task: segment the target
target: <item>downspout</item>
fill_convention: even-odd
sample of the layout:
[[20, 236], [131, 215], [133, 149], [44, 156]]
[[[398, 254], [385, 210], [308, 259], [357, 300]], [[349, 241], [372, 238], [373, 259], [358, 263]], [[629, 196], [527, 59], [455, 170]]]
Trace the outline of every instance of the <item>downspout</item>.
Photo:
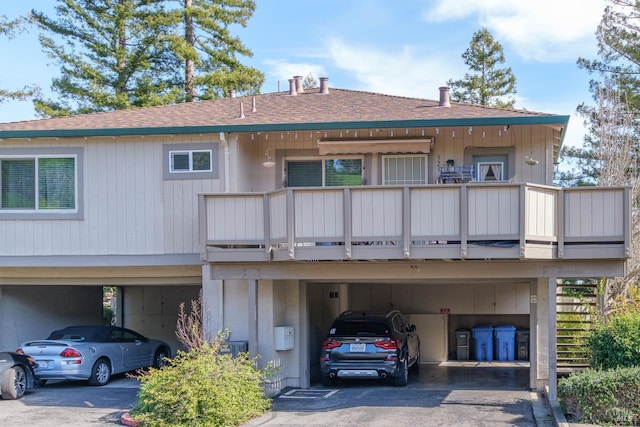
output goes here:
[[224, 193], [230, 193], [230, 173], [229, 169], [230, 161], [229, 146], [225, 138], [224, 132], [220, 132], [219, 135], [220, 141], [222, 145], [224, 154], [223, 158], [224, 178]]

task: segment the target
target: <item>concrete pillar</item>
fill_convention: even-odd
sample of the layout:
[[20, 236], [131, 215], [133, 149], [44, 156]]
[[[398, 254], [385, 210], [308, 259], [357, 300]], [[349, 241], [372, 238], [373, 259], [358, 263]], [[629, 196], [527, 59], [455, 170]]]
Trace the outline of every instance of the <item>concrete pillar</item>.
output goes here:
[[549, 369], [549, 388], [548, 397], [551, 402], [557, 400], [557, 305], [556, 301], [557, 289], [557, 278], [548, 278], [548, 292], [549, 296], [548, 313], [549, 334], [548, 339]]
[[538, 278], [536, 283], [537, 295], [537, 305], [536, 310], [537, 314], [536, 325], [536, 333], [535, 337], [536, 343], [536, 389], [542, 391], [548, 383], [549, 377], [549, 316], [548, 308], [549, 304], [549, 294], [548, 279], [544, 278]]
[[224, 328], [224, 282], [221, 280], [211, 280], [211, 267], [209, 263], [202, 266], [202, 283], [203, 325], [205, 336], [207, 340], [213, 340]]
[[299, 367], [300, 371], [299, 375], [300, 381], [299, 387], [304, 388], [310, 388], [310, 375], [311, 357], [320, 357], [316, 355], [310, 355], [309, 349], [314, 347], [310, 346], [309, 335], [310, 322], [308, 306], [307, 283], [303, 282], [299, 284], [299, 312], [298, 325], [299, 325], [297, 337], [298, 346], [297, 350], [299, 353]]
[[537, 316], [536, 323], [537, 327], [536, 340], [536, 360], [537, 390], [543, 390], [545, 386], [549, 386], [549, 400], [557, 400], [557, 318], [556, 292], [557, 286], [557, 278], [552, 277], [550, 278], [538, 278], [537, 283]]
[[537, 378], [538, 372], [537, 366], [538, 360], [537, 348], [538, 349], [537, 341], [538, 327], [538, 290], [537, 281], [532, 280], [530, 284], [530, 323], [529, 321], [530, 339], [529, 355], [530, 363], [530, 386], [531, 390], [538, 390]]
[[248, 349], [250, 354], [254, 356], [258, 354], [258, 287], [258, 280], [252, 279], [247, 281], [248, 283]]

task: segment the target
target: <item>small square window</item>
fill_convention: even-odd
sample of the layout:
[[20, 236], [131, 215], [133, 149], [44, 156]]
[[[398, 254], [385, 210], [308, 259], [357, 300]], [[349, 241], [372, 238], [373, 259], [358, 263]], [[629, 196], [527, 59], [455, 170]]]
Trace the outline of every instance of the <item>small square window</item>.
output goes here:
[[170, 151], [170, 173], [177, 173], [200, 172], [208, 172], [212, 171], [212, 161], [211, 163], [212, 154], [211, 150], [204, 150], [200, 151], [192, 150], [187, 151]]

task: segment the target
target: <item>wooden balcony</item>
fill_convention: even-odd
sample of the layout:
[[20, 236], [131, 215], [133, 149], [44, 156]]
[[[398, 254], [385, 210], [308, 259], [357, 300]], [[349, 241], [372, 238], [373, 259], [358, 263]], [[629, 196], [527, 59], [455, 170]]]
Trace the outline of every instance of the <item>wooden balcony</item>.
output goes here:
[[200, 233], [202, 237], [201, 258], [210, 262], [226, 262], [346, 260], [452, 259], [572, 259], [625, 259], [630, 255], [630, 189], [623, 187], [586, 187], [565, 189], [526, 183], [469, 183], [447, 185], [290, 188], [262, 194], [199, 194]]

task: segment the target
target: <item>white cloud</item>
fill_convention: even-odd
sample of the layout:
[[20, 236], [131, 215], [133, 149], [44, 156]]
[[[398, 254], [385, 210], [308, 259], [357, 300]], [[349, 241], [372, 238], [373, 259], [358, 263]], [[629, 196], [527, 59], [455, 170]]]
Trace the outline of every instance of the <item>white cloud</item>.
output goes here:
[[327, 76], [326, 69], [320, 65], [308, 63], [297, 63], [280, 60], [268, 60], [264, 61], [267, 77], [281, 82], [281, 90], [288, 90], [288, 80], [299, 75], [306, 77], [311, 73], [316, 80], [319, 78]]
[[487, 27], [497, 40], [502, 44], [509, 47], [524, 59], [545, 62], [564, 60], [575, 61], [578, 56], [594, 56], [596, 47], [594, 34], [604, 9], [604, 2], [600, 0], [539, 0], [535, 2], [526, 1], [482, 0], [437, 0], [435, 7], [425, 12], [424, 17], [429, 22], [439, 22], [477, 18], [479, 25]]
[[329, 42], [328, 47], [333, 61], [337, 67], [351, 73], [361, 84], [361, 89], [368, 91], [404, 96], [437, 99], [439, 95], [438, 87], [445, 85], [447, 80], [456, 76], [461, 73], [456, 64], [461, 61], [449, 57], [444, 53], [431, 53], [427, 55], [420, 55], [410, 46], [399, 47], [391, 52], [379, 50], [371, 47], [350, 45], [340, 39], [334, 39]]

